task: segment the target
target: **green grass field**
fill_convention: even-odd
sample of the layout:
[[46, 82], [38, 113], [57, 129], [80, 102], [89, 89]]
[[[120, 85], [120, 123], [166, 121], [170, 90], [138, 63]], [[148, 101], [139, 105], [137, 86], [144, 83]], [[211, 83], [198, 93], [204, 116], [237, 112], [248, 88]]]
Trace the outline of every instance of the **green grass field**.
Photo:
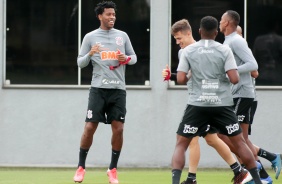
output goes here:
[[[67, 184], [74, 183], [72, 179], [74, 174], [75, 170], [74, 168], [16, 168], [2, 167], [0, 170], [0, 184]], [[170, 169], [140, 169], [120, 168], [118, 171], [118, 175], [120, 184], [171, 184], [171, 174]], [[197, 182], [200, 184], [231, 184], [231, 180], [233, 176], [232, 171], [228, 169], [199, 169], [197, 175]], [[98, 169], [88, 168], [84, 179], [83, 184], [108, 184], [106, 173], [106, 169]], [[185, 179], [187, 175], [187, 169], [184, 169], [182, 175], [182, 179], [181, 181]], [[274, 180], [274, 172], [270, 170], [267, 170], [268, 172]], [[280, 180], [276, 180], [277, 184], [282, 183], [282, 177]]]

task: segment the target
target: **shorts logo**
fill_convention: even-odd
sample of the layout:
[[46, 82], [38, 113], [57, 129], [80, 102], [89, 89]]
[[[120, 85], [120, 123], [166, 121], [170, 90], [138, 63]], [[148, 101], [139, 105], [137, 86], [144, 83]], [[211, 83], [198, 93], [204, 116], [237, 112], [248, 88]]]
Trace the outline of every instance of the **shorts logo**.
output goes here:
[[206, 130], [204, 131], [208, 132], [210, 129], [210, 125], [208, 125]]
[[228, 132], [228, 134], [232, 134], [234, 132], [238, 131], [240, 126], [239, 125], [238, 123], [232, 125], [226, 126], [226, 128]]
[[198, 128], [196, 127], [190, 127], [190, 125], [186, 125], [186, 123], [183, 131], [183, 133], [188, 133], [195, 134], [198, 130]]
[[117, 37], [115, 38], [116, 40], [116, 44], [120, 46], [124, 45], [123, 44], [123, 38], [121, 37]]
[[238, 121], [241, 122], [244, 120], [245, 116], [243, 115], [238, 115]]
[[93, 117], [92, 112], [92, 110], [88, 110], [87, 113], [87, 118], [90, 119]]

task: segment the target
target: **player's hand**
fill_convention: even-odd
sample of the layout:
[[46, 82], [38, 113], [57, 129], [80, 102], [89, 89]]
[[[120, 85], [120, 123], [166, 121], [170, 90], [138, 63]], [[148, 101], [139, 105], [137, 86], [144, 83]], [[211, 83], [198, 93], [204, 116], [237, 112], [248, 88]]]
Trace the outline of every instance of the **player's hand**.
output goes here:
[[169, 80], [171, 75], [170, 69], [168, 65], [166, 65], [166, 68], [162, 70], [162, 75], [164, 79], [165, 80]]
[[124, 64], [122, 63], [126, 62], [127, 56], [118, 49], [117, 48], [116, 56], [117, 54], [117, 58], [119, 62], [119, 63]]
[[105, 50], [109, 50], [106, 48], [102, 48], [104, 47], [100, 44], [102, 43], [96, 43], [96, 44], [92, 46], [90, 51], [89, 54], [91, 56], [92, 56], [96, 53], [100, 53], [100, 51]]
[[257, 78], [259, 75], [258, 71], [256, 70], [251, 72], [251, 75], [253, 78]]

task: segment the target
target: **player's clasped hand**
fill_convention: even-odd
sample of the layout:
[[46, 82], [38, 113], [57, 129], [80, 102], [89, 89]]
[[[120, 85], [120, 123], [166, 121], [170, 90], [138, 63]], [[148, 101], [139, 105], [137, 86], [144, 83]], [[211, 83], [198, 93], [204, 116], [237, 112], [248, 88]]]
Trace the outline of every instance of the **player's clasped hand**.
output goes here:
[[127, 56], [118, 49], [117, 50], [117, 58], [120, 64], [124, 64], [122, 63], [126, 62], [127, 58]]
[[100, 51], [100, 44], [94, 44], [96, 45], [92, 46], [90, 51], [89, 54], [90, 55], [92, 56], [93, 55], [96, 53], [99, 53]]
[[171, 79], [170, 78], [171, 73], [169, 68], [167, 64], [166, 67], [166, 68], [162, 70], [162, 75], [164, 79], [164, 81]]

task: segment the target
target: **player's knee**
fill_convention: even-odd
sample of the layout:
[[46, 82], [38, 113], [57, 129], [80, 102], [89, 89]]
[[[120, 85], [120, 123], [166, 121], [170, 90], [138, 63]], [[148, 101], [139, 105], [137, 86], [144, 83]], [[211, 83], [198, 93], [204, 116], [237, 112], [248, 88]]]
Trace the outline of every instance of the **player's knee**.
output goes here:
[[119, 134], [123, 134], [124, 127], [123, 129], [123, 127], [119, 127], [116, 129], [116, 133]]
[[123, 134], [124, 127], [122, 126], [115, 126], [115, 128], [114, 126], [112, 130], [114, 134], [121, 135]]
[[215, 141], [210, 139], [205, 139], [207, 144], [208, 144], [208, 145], [213, 147], [215, 145]]
[[97, 127], [95, 124], [96, 123], [93, 123], [89, 122], [85, 124], [84, 131], [86, 133], [94, 133]]

